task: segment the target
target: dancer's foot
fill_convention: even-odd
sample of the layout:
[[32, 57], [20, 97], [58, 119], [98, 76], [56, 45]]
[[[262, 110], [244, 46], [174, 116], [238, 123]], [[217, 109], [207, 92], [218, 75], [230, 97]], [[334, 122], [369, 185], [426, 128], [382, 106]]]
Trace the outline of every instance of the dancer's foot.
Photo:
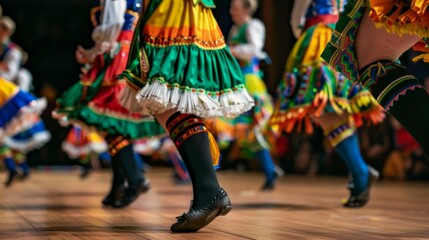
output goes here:
[[261, 191], [270, 191], [274, 190], [275, 186], [274, 181], [270, 181], [272, 182], [267, 182], [262, 186]]
[[271, 191], [275, 189], [275, 182], [277, 179], [278, 178], [283, 176], [284, 174], [283, 170], [281, 170], [281, 168], [277, 166], [281, 171], [282, 172], [277, 171], [277, 168], [275, 169], [274, 174], [274, 179], [271, 181], [266, 181], [263, 186], [262, 185], [261, 191]]
[[22, 182], [23, 181], [29, 178], [29, 172], [25, 172], [23, 173], [19, 176], [19, 178]]
[[213, 221], [216, 217], [225, 215], [229, 213], [232, 209], [230, 200], [226, 192], [222, 189], [220, 189], [217, 195], [212, 199], [211, 203], [200, 209], [194, 210], [192, 206], [193, 204], [191, 200], [191, 206], [188, 212], [178, 217], [177, 218], [177, 222], [172, 225], [170, 229], [173, 232], [195, 232], [204, 227]]
[[11, 186], [11, 185], [15, 179], [17, 177], [18, 173], [17, 171], [10, 171], [8, 177], [7, 181], [5, 183], [5, 187], [7, 187], [7, 188]]
[[84, 179], [88, 177], [91, 171], [91, 168], [89, 167], [84, 167], [81, 172], [80, 175], [80, 179]]
[[119, 199], [123, 197], [125, 189], [125, 187], [123, 184], [121, 187], [120, 185], [117, 189], [111, 190], [111, 191], [102, 201], [102, 205], [106, 207], [113, 206]]
[[370, 198], [370, 191], [373, 186], [378, 179], [379, 177], [379, 172], [373, 168], [369, 166], [368, 167], [369, 172], [368, 177], [368, 185], [366, 189], [360, 193], [359, 194], [353, 193], [353, 184], [349, 184], [350, 195], [348, 199], [344, 199], [343, 201], [343, 205], [344, 207], [353, 208], [363, 207], [364, 206], [369, 202]]
[[138, 184], [129, 185], [125, 190], [123, 196], [117, 201], [113, 204], [114, 209], [115, 208], [122, 208], [126, 207], [136, 200], [139, 196], [142, 193], [146, 192], [150, 189], [150, 185], [147, 179], [144, 180], [140, 180]]

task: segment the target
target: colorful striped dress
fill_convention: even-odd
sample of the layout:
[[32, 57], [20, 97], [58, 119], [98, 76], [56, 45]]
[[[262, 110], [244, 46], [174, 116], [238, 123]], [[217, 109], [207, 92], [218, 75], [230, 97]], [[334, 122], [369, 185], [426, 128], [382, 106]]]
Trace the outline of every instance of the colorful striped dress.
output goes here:
[[46, 107], [46, 99], [38, 99], [28, 93], [22, 91], [14, 84], [0, 77], [0, 142], [4, 140], [6, 137], [10, 137], [15, 135], [34, 126], [39, 122], [41, 114]]
[[360, 85], [354, 83], [330, 67], [320, 56], [333, 33], [338, 16], [343, 7], [343, 1], [339, 0], [334, 1], [328, 0], [313, 0], [307, 11], [304, 29], [293, 48], [287, 60], [284, 76], [277, 89], [277, 100], [274, 113], [271, 122], [273, 129], [279, 133], [283, 131], [289, 133], [293, 131], [312, 133], [314, 128], [312, 118], [331, 112], [339, 114], [348, 113], [354, 116], [356, 126], [362, 125], [364, 118], [373, 123], [382, 122], [385, 113], [368, 91], [364, 90]]
[[[138, 21], [138, 13], [141, 7], [141, 1], [131, 0], [126, 0], [127, 5], [123, 17], [124, 21], [116, 39], [112, 40], [117, 44], [113, 51], [98, 55], [89, 70], [78, 83], [74, 85], [57, 100], [58, 106], [53, 116], [59, 120], [77, 124], [84, 128], [95, 129], [99, 131], [114, 135], [121, 135], [127, 138], [135, 139], [163, 134], [165, 130], [152, 118], [146, 117], [139, 113], [131, 113], [119, 104], [118, 99], [119, 93], [125, 88], [126, 84], [124, 80], [117, 79], [117, 75], [121, 73], [125, 68], [132, 38], [135, 27]], [[94, 1], [94, 6], [91, 12], [91, 18], [95, 27], [101, 25], [102, 13], [102, 6], [99, 1]]]
[[176, 109], [184, 114], [194, 114], [204, 118], [223, 116], [228, 117], [234, 117], [250, 109], [253, 105], [253, 101], [245, 89], [240, 68], [226, 46], [224, 38], [210, 9], [215, 7], [212, 0], [151, 0], [144, 2], [144, 9], [141, 20], [135, 32], [127, 68], [121, 76], [126, 79], [129, 87], [121, 94], [121, 103], [127, 108], [134, 112], [139, 112], [143, 114], [156, 115], [171, 109]]

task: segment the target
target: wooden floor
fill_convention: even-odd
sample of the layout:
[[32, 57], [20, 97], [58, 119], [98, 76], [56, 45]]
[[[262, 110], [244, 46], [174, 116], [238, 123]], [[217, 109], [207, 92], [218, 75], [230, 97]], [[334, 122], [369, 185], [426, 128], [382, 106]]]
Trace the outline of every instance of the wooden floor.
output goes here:
[[168, 231], [176, 216], [187, 210], [191, 196], [191, 186], [174, 186], [170, 178], [171, 174], [170, 169], [152, 169], [149, 174], [153, 188], [125, 210], [103, 209], [99, 202], [107, 190], [110, 177], [109, 172], [93, 173], [87, 180], [80, 180], [77, 172], [34, 172], [28, 181], [15, 184], [9, 189], [1, 189], [0, 204], [0, 239], [194, 239], [386, 239], [429, 239], [429, 183], [402, 183], [382, 182], [376, 185], [371, 203], [364, 209], [345, 209], [340, 206], [340, 199], [348, 194], [344, 188], [346, 179], [340, 178], [312, 178], [287, 176], [280, 181], [276, 190], [268, 193], [258, 191], [263, 179], [260, 174], [220, 173], [221, 182], [233, 201], [233, 211], [227, 216], [218, 218], [209, 226], [194, 234], [173, 234]]

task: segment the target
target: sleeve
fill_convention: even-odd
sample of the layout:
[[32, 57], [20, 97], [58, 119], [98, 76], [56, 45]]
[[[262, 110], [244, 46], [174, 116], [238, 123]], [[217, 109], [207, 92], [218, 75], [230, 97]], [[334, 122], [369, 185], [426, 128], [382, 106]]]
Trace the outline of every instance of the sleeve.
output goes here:
[[250, 60], [254, 57], [261, 59], [267, 58], [267, 53], [263, 52], [263, 48], [265, 43], [265, 26], [261, 21], [254, 19], [249, 22], [247, 29], [246, 36], [247, 44], [239, 44], [231, 47], [235, 55], [235, 57], [241, 60]]
[[96, 27], [92, 34], [93, 41], [94, 40], [98, 46], [104, 43], [108, 43], [110, 44], [115, 42], [120, 32], [125, 21], [124, 16], [126, 9], [127, 4], [126, 0], [104, 0], [104, 6], [102, 6], [101, 20], [101, 24]]
[[17, 84], [23, 91], [30, 92], [30, 91], [32, 87], [32, 81], [33, 79], [31, 74], [27, 69], [23, 68], [22, 67], [19, 71], [18, 75]]
[[22, 53], [17, 49], [11, 49], [6, 55], [3, 62], [7, 65], [7, 70], [3, 71], [0, 72], [0, 76], [10, 81], [11, 81], [15, 80], [18, 76], [19, 70], [21, 66], [22, 57]]
[[290, 21], [293, 33], [296, 38], [297, 38], [301, 35], [301, 31], [306, 19], [305, 20], [305, 15], [310, 4], [311, 4], [311, 0], [296, 0], [295, 2], [294, 0], [294, 5], [291, 16], [291, 21]]

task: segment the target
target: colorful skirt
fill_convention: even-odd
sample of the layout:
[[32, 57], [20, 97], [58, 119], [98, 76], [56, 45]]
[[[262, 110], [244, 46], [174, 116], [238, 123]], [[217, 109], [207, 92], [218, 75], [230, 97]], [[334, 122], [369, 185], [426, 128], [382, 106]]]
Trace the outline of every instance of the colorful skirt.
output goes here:
[[61, 121], [76, 124], [93, 131], [96, 130], [104, 132], [114, 135], [120, 135], [134, 139], [156, 135], [163, 134], [164, 130], [153, 118], [145, 117], [138, 113], [131, 113], [119, 104], [118, 99], [119, 93], [125, 88], [126, 84], [124, 80], [117, 80], [117, 75], [122, 72], [125, 68], [132, 36], [132, 31], [123, 31], [118, 40], [121, 44], [120, 49], [113, 59], [107, 54], [98, 56], [92, 67], [82, 80], [74, 85], [57, 100], [58, 107], [53, 116]]
[[68, 134], [66, 138], [62, 144], [62, 148], [65, 153], [72, 159], [76, 159], [81, 157], [86, 156], [91, 153], [97, 153], [99, 154], [108, 151], [108, 146], [104, 139], [95, 132], [88, 132], [81, 128], [77, 126], [73, 126], [73, 127]]
[[224, 118], [210, 119], [206, 121], [209, 129], [222, 140], [223, 139], [235, 140], [239, 146], [252, 150], [269, 149], [270, 145], [267, 140], [265, 135], [269, 128], [268, 123], [273, 111], [273, 106], [272, 99], [267, 90], [265, 84], [259, 75], [255, 73], [249, 73], [244, 75], [244, 81], [246, 89], [250, 95], [254, 98], [255, 105], [252, 109], [242, 114], [235, 118], [231, 119]]
[[30, 128], [39, 121], [39, 117], [45, 108], [47, 103], [45, 99], [37, 99], [31, 94], [23, 92], [14, 84], [4, 79], [0, 78], [0, 142], [6, 137], [9, 137]]
[[428, 0], [349, 0], [345, 7], [345, 9], [336, 25], [335, 31], [322, 56], [329, 64], [348, 78], [353, 80], [357, 80], [359, 76], [357, 59], [355, 49], [355, 41], [357, 33], [361, 20], [369, 6], [370, 8], [370, 18], [375, 22], [378, 27], [384, 27], [390, 32], [398, 34], [414, 34], [422, 37], [422, 41], [415, 46], [415, 49], [424, 53], [414, 60], [422, 59], [429, 63], [429, 40], [429, 12], [428, 8], [429, 4]]
[[39, 120], [34, 126], [12, 137], [6, 137], [3, 142], [3, 145], [15, 151], [19, 151], [24, 153], [43, 147], [51, 138], [51, 134], [46, 129], [44, 124], [42, 120]]
[[278, 99], [275, 106], [275, 111], [271, 120], [271, 124], [275, 132], [279, 133], [283, 131], [289, 133], [295, 130], [299, 132], [313, 133], [313, 125], [312, 118], [321, 116], [325, 113], [334, 112], [338, 114], [348, 113], [355, 116], [357, 126], [361, 124], [363, 119], [367, 119], [374, 124], [382, 121], [384, 117], [384, 113], [382, 109], [368, 91], [364, 90], [360, 85], [353, 83], [337, 72], [332, 69], [320, 56], [333, 32], [334, 24], [329, 24], [319, 23], [307, 29], [298, 40], [293, 48], [286, 65], [286, 70], [284, 76], [277, 89]]
[[136, 29], [126, 70], [121, 76], [126, 79], [129, 86], [122, 94], [120, 101], [127, 109], [144, 114], [154, 115], [159, 114], [171, 109], [176, 109], [182, 113], [195, 114], [203, 118], [217, 117], [221, 116], [234, 117], [249, 110], [253, 105], [253, 101], [247, 92], [243, 83], [243, 78], [238, 64], [227, 48], [224, 38], [211, 11], [212, 1], [182, 0], [152, 0], [145, 2], [145, 11]]

